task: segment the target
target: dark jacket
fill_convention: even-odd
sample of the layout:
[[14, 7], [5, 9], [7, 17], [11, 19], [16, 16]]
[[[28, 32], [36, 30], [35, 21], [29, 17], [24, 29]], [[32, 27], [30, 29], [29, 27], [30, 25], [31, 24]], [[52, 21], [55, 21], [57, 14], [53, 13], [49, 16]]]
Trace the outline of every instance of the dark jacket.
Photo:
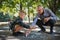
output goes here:
[[10, 25], [10, 29], [12, 29], [13, 30], [16, 24], [17, 24], [25, 28], [30, 28], [30, 26], [25, 24], [24, 22], [23, 24], [23, 20], [19, 17], [17, 18], [9, 24], [12, 24]]

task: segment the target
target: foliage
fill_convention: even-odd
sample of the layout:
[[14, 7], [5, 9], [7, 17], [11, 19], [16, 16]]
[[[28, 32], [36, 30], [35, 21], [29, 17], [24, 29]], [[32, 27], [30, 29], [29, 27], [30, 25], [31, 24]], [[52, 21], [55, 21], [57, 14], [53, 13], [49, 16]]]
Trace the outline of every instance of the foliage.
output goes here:
[[[60, 11], [59, 12], [60, 8], [60, 0], [0, 0], [0, 12], [4, 12], [2, 13], [5, 14], [9, 13], [10, 18], [12, 19], [14, 16], [14, 14], [18, 13], [18, 10], [25, 10], [29, 19], [30, 22], [31, 18], [35, 16], [36, 14], [36, 9], [37, 5], [43, 5], [43, 6], [51, 9], [54, 13], [58, 15]], [[30, 17], [30, 15], [31, 15], [31, 16]]]

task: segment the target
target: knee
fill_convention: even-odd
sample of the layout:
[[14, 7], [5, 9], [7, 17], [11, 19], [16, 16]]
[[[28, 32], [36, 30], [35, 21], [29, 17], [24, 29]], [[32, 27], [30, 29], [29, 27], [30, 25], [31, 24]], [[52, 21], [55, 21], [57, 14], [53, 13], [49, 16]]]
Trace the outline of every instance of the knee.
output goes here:
[[42, 20], [37, 20], [36, 24], [38, 25], [42, 24]]
[[57, 22], [54, 20], [50, 19], [49, 21], [51, 25], [53, 25]]

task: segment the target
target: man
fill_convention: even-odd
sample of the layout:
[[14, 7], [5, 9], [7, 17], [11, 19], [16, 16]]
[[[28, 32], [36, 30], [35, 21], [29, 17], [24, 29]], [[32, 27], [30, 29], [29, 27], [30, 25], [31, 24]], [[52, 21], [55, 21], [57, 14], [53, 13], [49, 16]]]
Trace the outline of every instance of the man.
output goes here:
[[26, 34], [21, 32], [19, 31], [25, 29], [23, 28], [31, 29], [33, 27], [29, 27], [31, 26], [25, 24], [24, 22], [23, 24], [23, 20], [26, 14], [23, 10], [20, 10], [19, 13], [19, 17], [14, 20], [11, 24], [11, 28], [13, 32], [13, 35], [17, 36], [22, 34]]
[[43, 25], [49, 25], [50, 27], [50, 33], [53, 33], [53, 27], [57, 19], [56, 15], [49, 9], [44, 9], [43, 6], [38, 5], [37, 8], [37, 13], [38, 11], [36, 18], [35, 17], [33, 24], [32, 22], [33, 27], [34, 25], [38, 25], [41, 29], [41, 31], [45, 32], [45, 27], [44, 29]]

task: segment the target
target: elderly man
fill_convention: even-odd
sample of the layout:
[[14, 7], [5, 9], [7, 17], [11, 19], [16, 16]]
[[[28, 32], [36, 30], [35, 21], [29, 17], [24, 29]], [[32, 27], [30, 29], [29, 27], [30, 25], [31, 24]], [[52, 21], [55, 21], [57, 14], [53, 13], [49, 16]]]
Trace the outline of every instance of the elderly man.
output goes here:
[[37, 7], [37, 13], [38, 11], [36, 18], [35, 17], [33, 24], [32, 22], [33, 27], [34, 25], [38, 25], [41, 29], [41, 31], [45, 32], [45, 27], [44, 29], [43, 25], [49, 25], [50, 27], [50, 33], [53, 33], [53, 27], [57, 19], [56, 15], [49, 9], [44, 9], [43, 6], [39, 5]]

